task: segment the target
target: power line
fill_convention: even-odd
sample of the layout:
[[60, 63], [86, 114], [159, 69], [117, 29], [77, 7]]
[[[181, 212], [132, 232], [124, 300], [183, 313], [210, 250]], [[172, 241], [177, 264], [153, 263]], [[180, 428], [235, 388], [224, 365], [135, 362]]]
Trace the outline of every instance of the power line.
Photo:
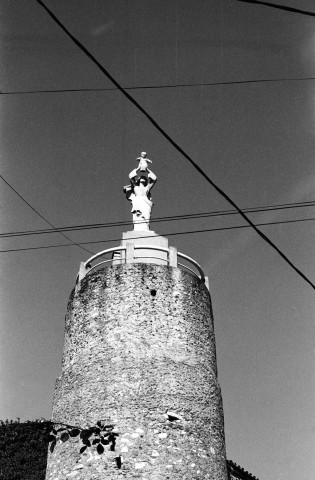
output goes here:
[[[7, 186], [32, 210], [42, 219], [56, 231], [56, 227], [46, 218], [35, 209], [18, 191], [17, 191], [1, 174], [0, 177]], [[77, 244], [70, 238], [68, 236], [57, 230], [58, 233], [71, 242], [72, 242], [72, 244], [77, 246], [83, 250], [88, 252], [91, 253], [95, 253]]]
[[[86, 245], [104, 243], [117, 242], [121, 241], [121, 238], [117, 238], [113, 239], [101, 240], [86, 242], [79, 242], [76, 244], [59, 244], [44, 246], [33, 247], [29, 247], [13, 249], [0, 250], [0, 253], [16, 252], [21, 251], [39, 250], [44, 249], [54, 248], [69, 247], [76, 245]], [[179, 232], [174, 232], [164, 233], [157, 236], [175, 236], [180, 235], [201, 233], [214, 232], [229, 230], [233, 230], [247, 228], [251, 228], [251, 225], [241, 225], [237, 226], [222, 227], [207, 229], [195, 230]], [[314, 221], [315, 217], [310, 218], [298, 219], [290, 220], [258, 223], [255, 225], [260, 226], [276, 225], [285, 224], [289, 224], [305, 222]], [[148, 238], [145, 236], [141, 237], [135, 237], [138, 238]], [[132, 240], [132, 238], [129, 239]]]
[[[68, 232], [88, 230], [121, 226], [130, 225], [132, 221], [119, 221], [117, 222], [98, 223], [59, 227], [55, 227], [54, 229], [44, 229], [21, 231], [16, 232], [0, 233], [0, 238], [8, 238], [56, 233], [61, 232], [68, 231]], [[198, 213], [173, 216], [167, 216], [154, 218], [150, 220], [150, 223], [185, 220], [223, 216], [237, 215], [239, 213], [234, 210], [220, 210], [222, 211], [202, 212]], [[243, 208], [243, 211], [253, 213], [265, 212], [310, 207], [315, 206], [315, 201], [306, 201], [304, 202], [297, 202], [284, 204], [260, 206], [261, 207], [251, 207]]]
[[[266, 79], [232, 81], [218, 82], [208, 82], [184, 84], [147, 85], [128, 87], [122, 87], [126, 90], [156, 90], [178, 88], [200, 87], [230, 85], [264, 83], [294, 82], [307, 81], [311, 81], [315, 80], [315, 77], [301, 77], [299, 78], [288, 78]], [[119, 88], [111, 87], [106, 88], [99, 88], [57, 89], [35, 90], [13, 91], [0, 91], [0, 95], [20, 95], [33, 94], [56, 93], [65, 93], [86, 92], [109, 91], [117, 91]]]
[[261, 231], [260, 231], [250, 219], [226, 193], [205, 173], [202, 169], [172, 138], [136, 100], [126, 91], [121, 86], [115, 79], [101, 64], [81, 42], [75, 37], [71, 33], [45, 4], [42, 0], [36, 0], [38, 4], [42, 6], [46, 10], [49, 15], [74, 43], [102, 72], [121, 92], [132, 104], [136, 106], [156, 129], [172, 144], [175, 149], [181, 153], [200, 174], [204, 177], [207, 182], [231, 204], [264, 241], [268, 243], [291, 267], [299, 275], [315, 290], [315, 285], [307, 277], [303, 272], [299, 270], [283, 252]]
[[283, 5], [280, 5], [269, 2], [258, 0], [236, 0], [240, 2], [247, 3], [261, 5], [281, 10], [290, 12], [291, 13], [296, 13], [305, 15], [315, 17], [315, 13], [313, 12], [303, 10]]

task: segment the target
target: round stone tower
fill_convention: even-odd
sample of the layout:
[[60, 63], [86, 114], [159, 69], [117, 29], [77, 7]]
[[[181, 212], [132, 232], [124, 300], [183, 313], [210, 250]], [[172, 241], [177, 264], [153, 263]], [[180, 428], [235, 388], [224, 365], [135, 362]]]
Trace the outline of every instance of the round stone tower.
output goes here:
[[[227, 480], [222, 399], [217, 377], [215, 340], [210, 296], [201, 267], [193, 260], [168, 245], [168, 240], [149, 230], [126, 232], [120, 246], [99, 253], [81, 265], [76, 286], [71, 294], [66, 317], [64, 350], [61, 373], [57, 380], [53, 404], [53, 420], [56, 424], [49, 453], [46, 480], [65, 480], [70, 477], [85, 480], [111, 480], [120, 478], [150, 480], [190, 480], [194, 479]], [[112, 254], [110, 259], [95, 264], [107, 254]]]

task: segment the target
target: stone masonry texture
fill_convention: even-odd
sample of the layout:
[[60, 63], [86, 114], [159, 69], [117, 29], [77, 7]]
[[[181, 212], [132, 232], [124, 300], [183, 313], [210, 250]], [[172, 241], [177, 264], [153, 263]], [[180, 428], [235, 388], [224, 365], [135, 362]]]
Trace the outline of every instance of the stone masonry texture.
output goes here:
[[58, 441], [53, 453], [49, 453], [46, 480], [66, 480], [71, 477], [80, 480], [111, 480], [116, 479], [171, 480], [227, 480], [223, 411], [220, 388], [217, 379], [215, 343], [210, 295], [207, 289], [197, 277], [178, 268], [149, 264], [126, 264], [103, 268], [86, 276], [71, 294], [66, 317], [64, 350], [61, 373], [57, 380], [53, 404], [53, 420], [82, 428], [90, 427], [101, 421], [114, 426], [116, 441], [114, 446], [105, 445], [104, 454], [98, 455], [95, 444], [80, 453], [80, 449], [83, 445], [79, 435], [64, 442]]

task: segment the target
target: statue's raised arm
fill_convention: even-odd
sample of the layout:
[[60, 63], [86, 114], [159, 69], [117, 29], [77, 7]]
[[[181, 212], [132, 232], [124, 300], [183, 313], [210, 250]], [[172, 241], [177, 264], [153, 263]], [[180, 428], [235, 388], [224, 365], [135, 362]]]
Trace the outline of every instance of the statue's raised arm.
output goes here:
[[151, 170], [147, 169], [148, 175], [148, 191], [150, 191], [152, 187], [153, 187], [157, 180], [157, 177]]

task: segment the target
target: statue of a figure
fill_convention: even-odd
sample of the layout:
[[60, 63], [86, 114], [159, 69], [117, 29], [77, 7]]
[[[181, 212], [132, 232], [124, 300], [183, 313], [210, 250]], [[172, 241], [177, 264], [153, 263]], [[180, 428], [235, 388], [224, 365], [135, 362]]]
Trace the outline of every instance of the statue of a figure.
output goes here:
[[[142, 152], [140, 157], [136, 158], [139, 162], [139, 166], [129, 174], [130, 181], [130, 185], [124, 187], [124, 191], [128, 200], [132, 202], [132, 207], [131, 211], [133, 215], [134, 230], [139, 231], [145, 231], [149, 230], [149, 224], [151, 212], [153, 204], [151, 197], [150, 191], [157, 180], [156, 176], [148, 167], [148, 162], [151, 163], [153, 162], [146, 157], [146, 152]], [[147, 173], [147, 176], [140, 173], [142, 172]]]
[[141, 152], [141, 156], [139, 157], [137, 157], [137, 161], [139, 161], [139, 165], [137, 171], [139, 170], [142, 171], [148, 171], [148, 162], [151, 163], [152, 163], [152, 161], [146, 157], [146, 152]]

